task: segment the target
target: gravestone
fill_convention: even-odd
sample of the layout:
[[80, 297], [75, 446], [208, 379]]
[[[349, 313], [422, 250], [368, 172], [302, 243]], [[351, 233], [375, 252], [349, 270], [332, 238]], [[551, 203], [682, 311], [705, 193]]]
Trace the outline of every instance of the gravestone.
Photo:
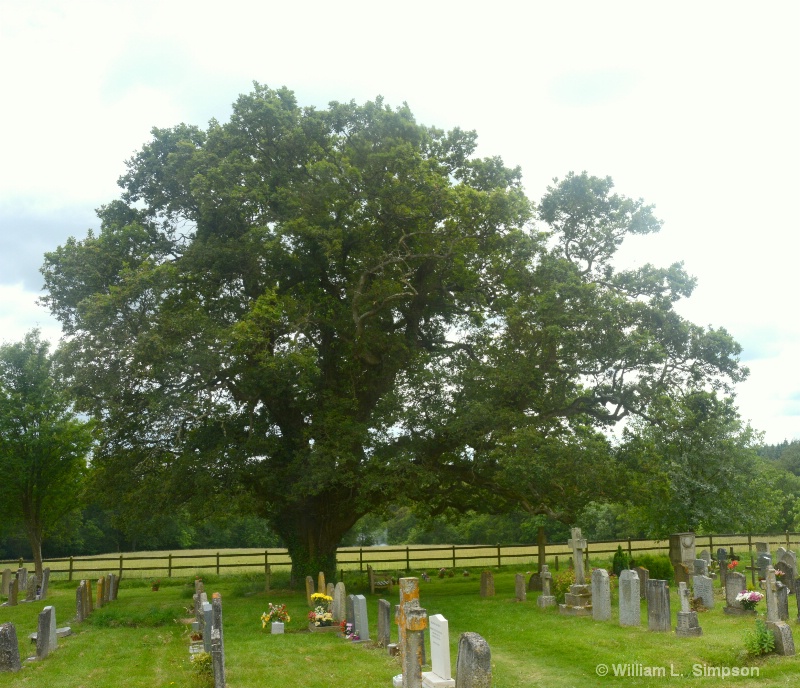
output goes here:
[[49, 566], [43, 569], [42, 578], [40, 589], [39, 599], [42, 600], [46, 599], [48, 594], [49, 588], [50, 570]]
[[103, 578], [103, 604], [104, 606], [108, 604], [110, 600], [110, 596], [111, 578], [109, 573]]
[[575, 584], [570, 587], [570, 592], [565, 595], [565, 603], [559, 606], [559, 613], [578, 616], [588, 616], [591, 612], [592, 599], [590, 586], [586, 585], [583, 564], [584, 553], [587, 547], [587, 541], [581, 537], [581, 528], [573, 528], [571, 531], [572, 537], [568, 542], [573, 551], [573, 557], [575, 568]]
[[31, 602], [37, 600], [37, 595], [38, 581], [35, 573], [27, 576], [26, 602]]
[[393, 678], [393, 686], [405, 688], [421, 688], [422, 665], [424, 661], [424, 632], [427, 627], [427, 612], [419, 605], [419, 582], [417, 578], [408, 577], [399, 579], [399, 589], [400, 603], [396, 608], [396, 614], [395, 619], [398, 626], [402, 673]]
[[548, 565], [542, 565], [542, 569], [540, 574], [542, 594], [537, 598], [537, 605], [542, 608], [556, 606], [556, 597], [552, 595], [551, 587], [552, 579], [552, 574], [550, 573]]
[[20, 567], [17, 571], [16, 575], [19, 582], [18, 590], [27, 590], [28, 576], [28, 570], [24, 567]]
[[517, 573], [515, 577], [515, 595], [516, 601], [521, 602], [526, 602], [526, 594], [525, 575]]
[[7, 568], [2, 571], [2, 577], [0, 580], [0, 595], [7, 597], [11, 580], [12, 573], [10, 569]]
[[787, 622], [781, 620], [778, 604], [777, 587], [774, 570], [773, 566], [768, 566], [766, 573], [765, 586], [767, 609], [767, 618], [766, 625], [772, 632], [775, 642], [775, 650], [777, 654], [788, 656], [795, 654], [795, 650], [791, 628]]
[[599, 568], [592, 571], [592, 615], [594, 620], [599, 621], [608, 621], [611, 617], [611, 602], [610, 581], [608, 573], [605, 569]]
[[541, 584], [542, 586], [541, 573], [532, 573], [529, 579], [527, 589], [528, 592], [540, 592], [542, 589]]
[[20, 670], [22, 666], [20, 661], [19, 648], [16, 629], [13, 623], [4, 623], [0, 625], [0, 672], [15, 672]]
[[746, 577], [744, 574], [733, 571], [727, 574], [725, 587], [726, 605], [722, 611], [727, 614], [735, 614], [739, 615], [746, 611], [742, 606], [742, 603], [736, 599], [738, 594], [747, 590]]
[[55, 611], [53, 606], [46, 606], [38, 616], [38, 622], [36, 644], [36, 657], [40, 660], [46, 658], [51, 651], [55, 650], [57, 645], [56, 624]]
[[111, 580], [110, 593], [110, 600], [115, 602], [118, 598], [118, 594], [119, 578], [116, 574], [111, 573], [110, 576]]
[[720, 574], [720, 582], [722, 587], [724, 587], [726, 583], [726, 578], [728, 571], [727, 567], [728, 563], [728, 554], [726, 548], [718, 548], [717, 553], [717, 561]]
[[429, 617], [429, 630], [431, 654], [431, 671], [422, 673], [422, 685], [428, 688], [454, 688], [455, 684], [451, 674], [451, 668], [449, 638], [449, 625], [447, 619], [440, 614]]
[[[213, 623], [213, 607], [208, 601], [202, 603], [202, 609], [203, 625], [204, 629], [203, 636], [204, 651], [210, 654], [212, 649], [211, 638], [211, 634]], [[205, 591], [202, 595], [207, 597]]]
[[75, 601], [76, 609], [76, 621], [79, 623], [84, 620], [84, 608], [83, 599], [82, 582], [76, 587], [76, 597]]
[[693, 590], [694, 598], [701, 598], [703, 606], [711, 610], [714, 606], [713, 583], [712, 579], [706, 576], [697, 576], [693, 576]]
[[679, 597], [681, 605], [681, 609], [677, 615], [677, 625], [675, 631], [677, 636], [683, 637], [698, 636], [702, 635], [702, 630], [699, 624], [697, 612], [691, 609], [691, 592], [686, 584], [682, 581], [679, 585]]
[[690, 579], [689, 573], [693, 570], [694, 561], [696, 560], [695, 547], [695, 534], [691, 532], [686, 533], [679, 533], [670, 535], [669, 541], [670, 545], [669, 555], [674, 571], [676, 583], [684, 582], [689, 583]]
[[9, 591], [7, 605], [10, 606], [17, 606], [18, 602], [18, 597], [19, 579], [15, 577], [11, 582], [9, 587]]
[[756, 553], [756, 562], [755, 564], [758, 570], [758, 575], [760, 580], [766, 580], [767, 570], [772, 564], [772, 560], [769, 549], [768, 543], [760, 542], [755, 543]]
[[481, 572], [481, 578], [480, 597], [490, 597], [495, 595], [495, 591], [493, 573], [487, 569]]
[[639, 579], [640, 585], [640, 595], [641, 599], [645, 599], [647, 591], [647, 583], [649, 580], [649, 570], [643, 567], [636, 567], [633, 569], [637, 574]]
[[359, 636], [359, 641], [370, 641], [368, 618], [366, 599], [364, 595], [359, 594], [354, 596], [354, 605], [355, 621], [354, 630], [355, 634]]
[[213, 593], [211, 602], [212, 610], [211, 649], [212, 663], [214, 682], [215, 688], [225, 688], [226, 683], [225, 672], [224, 637], [223, 628], [221, 595], [218, 593]]
[[378, 606], [377, 633], [377, 641], [379, 646], [384, 647], [388, 647], [391, 642], [391, 606], [390, 602], [384, 599], [378, 599]]
[[489, 646], [485, 639], [476, 632], [462, 633], [459, 640], [456, 667], [456, 675], [455, 688], [491, 688], [492, 684], [491, 654]]
[[89, 580], [81, 580], [84, 610], [84, 619], [88, 617], [93, 610], [91, 584]]
[[322, 594], [326, 594], [327, 587], [325, 574], [322, 570], [318, 572], [318, 577], [316, 590]]
[[693, 571], [694, 575], [699, 576], [708, 576], [708, 565], [704, 558], [699, 558], [694, 561], [694, 567]]
[[650, 631], [666, 632], [670, 631], [671, 623], [671, 618], [669, 588], [666, 580], [650, 579], [647, 584], [647, 595], [648, 627]]
[[635, 570], [624, 569], [620, 572], [619, 581], [619, 621], [621, 626], [639, 626], [641, 623], [641, 606], [640, 583], [639, 576]]
[[788, 587], [781, 582], [776, 582], [776, 591], [778, 611], [778, 616], [781, 621], [789, 621], [789, 611], [788, 596], [789, 592]]
[[335, 590], [335, 585], [332, 583], [327, 583], [326, 590], [326, 595], [332, 599], [333, 599], [334, 594]]
[[313, 601], [311, 596], [316, 592], [314, 586], [314, 582], [312, 576], [306, 576], [306, 589], [307, 603], [310, 608], [314, 609]]
[[350, 625], [350, 626], [355, 634], [355, 594], [349, 594], [346, 599], [346, 618], [345, 616], [346, 624]]
[[331, 612], [334, 622], [340, 623], [346, 619], [346, 590], [344, 582], [340, 582], [335, 585]]
[[704, 549], [703, 549], [700, 554], [700, 558], [701, 558], [705, 561], [706, 561], [707, 566], [710, 566], [712, 561], [711, 556], [708, 550]]

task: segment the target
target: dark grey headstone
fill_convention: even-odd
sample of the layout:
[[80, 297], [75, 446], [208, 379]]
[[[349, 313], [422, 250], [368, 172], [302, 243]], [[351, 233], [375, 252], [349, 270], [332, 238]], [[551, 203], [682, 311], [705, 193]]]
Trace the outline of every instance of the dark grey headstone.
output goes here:
[[7, 602], [8, 606], [16, 606], [18, 602], [19, 578], [14, 578], [11, 582], [9, 587], [8, 600]]
[[354, 629], [356, 633], [361, 641], [370, 641], [367, 607], [365, 595], [354, 595], [354, 601], [355, 623]]
[[671, 625], [671, 616], [670, 607], [669, 588], [666, 580], [650, 579], [647, 583], [648, 628], [652, 631], [665, 632], [670, 631]]
[[384, 599], [378, 599], [378, 606], [377, 629], [377, 642], [382, 647], [387, 647], [391, 642], [391, 606], [390, 602]]
[[776, 592], [777, 596], [778, 616], [781, 621], [789, 621], [789, 604], [788, 600], [789, 590], [787, 586], [779, 582], [776, 585], [777, 590]]
[[21, 670], [21, 664], [16, 629], [13, 623], [4, 623], [0, 625], [0, 672], [15, 672]]
[[12, 576], [12, 572], [9, 568], [5, 568], [2, 573], [2, 577], [0, 580], [0, 595], [7, 597], [10, 584]]
[[46, 566], [43, 570], [42, 582], [41, 582], [39, 599], [43, 600], [47, 598], [49, 587], [50, 572], [50, 568]]
[[36, 644], [36, 653], [37, 659], [45, 659], [57, 646], [56, 624], [55, 611], [53, 606], [46, 606], [38, 616], [38, 624]]
[[635, 567], [633, 570], [637, 573], [640, 583], [640, 595], [642, 599], [646, 599], [647, 589], [647, 583], [649, 579], [649, 570], [643, 567]]
[[38, 580], [35, 573], [28, 576], [27, 584], [26, 597], [26, 602], [36, 601], [37, 597]]
[[221, 597], [219, 593], [214, 593], [212, 597], [212, 614], [211, 647], [212, 663], [215, 688], [226, 688], [225, 672], [224, 637], [223, 631], [222, 608]]
[[781, 621], [768, 621], [766, 623], [767, 628], [772, 632], [775, 642], [775, 652], [780, 655], [791, 656], [795, 655], [795, 648], [791, 628], [788, 623]]
[[489, 645], [483, 637], [476, 633], [462, 633], [459, 640], [456, 667], [456, 688], [491, 688], [492, 684], [491, 655]]

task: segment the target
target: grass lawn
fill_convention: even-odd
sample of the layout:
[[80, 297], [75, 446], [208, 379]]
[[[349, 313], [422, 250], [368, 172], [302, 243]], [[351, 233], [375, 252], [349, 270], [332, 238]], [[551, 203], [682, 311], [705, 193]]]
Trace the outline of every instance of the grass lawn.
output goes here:
[[[800, 658], [772, 656], [754, 660], [744, 654], [744, 633], [755, 626], [752, 617], [732, 617], [722, 614], [723, 598], [718, 586], [715, 609], [700, 614], [703, 637], [689, 638], [647, 631], [645, 604], [640, 628], [621, 628], [617, 622], [615, 593], [611, 622], [562, 616], [554, 609], [538, 609], [533, 592], [526, 603], [514, 602], [514, 570], [495, 572], [496, 597], [480, 599], [479, 570], [470, 575], [421, 582], [421, 603], [429, 615], [441, 613], [449, 620], [452, 664], [455, 670], [458, 634], [470, 630], [481, 634], [491, 647], [494, 685], [498, 688], [597, 686], [712, 686], [721, 682], [709, 672], [740, 667], [758, 668], [758, 678], [725, 678], [724, 685], [749, 686], [784, 686], [800, 684]], [[98, 610], [83, 624], [72, 624], [74, 635], [59, 640], [58, 649], [42, 662], [29, 663], [17, 674], [0, 674], [0, 687], [61, 688], [146, 687], [200, 688], [209, 684], [196, 674], [188, 659], [188, 627], [180, 622], [190, 615], [193, 578], [163, 580], [159, 592], [152, 592], [147, 582], [131, 579], [121, 582], [118, 601]], [[278, 590], [264, 594], [262, 575], [205, 576], [206, 591], [222, 594], [228, 688], [251, 688], [271, 686], [372, 688], [391, 685], [391, 677], [400, 672], [399, 661], [372, 644], [350, 644], [330, 633], [312, 634], [307, 631], [305, 592]], [[37, 614], [47, 603], [55, 606], [59, 627], [69, 624], [74, 615], [76, 583], [52, 582], [49, 600], [0, 609], [0, 623], [10, 621], [16, 624], [22, 657], [35, 655], [35, 648], [27, 636], [36, 629]], [[284, 635], [273, 636], [261, 629], [260, 616], [270, 602], [287, 604], [292, 617]], [[367, 596], [372, 638], [377, 635], [377, 595], [369, 595], [367, 581], [348, 578], [348, 592]], [[652, 666], [665, 676], [614, 676], [615, 665], [643, 675]], [[673, 628], [679, 603], [674, 589], [672, 601]], [[597, 666], [608, 666], [609, 676], [598, 676]]]

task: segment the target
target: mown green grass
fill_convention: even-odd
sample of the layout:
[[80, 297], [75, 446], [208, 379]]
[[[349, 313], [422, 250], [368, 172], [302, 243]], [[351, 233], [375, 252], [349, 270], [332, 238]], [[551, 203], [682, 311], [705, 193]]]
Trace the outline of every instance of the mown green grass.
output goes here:
[[[610, 622], [561, 616], [555, 609], [538, 609], [533, 592], [526, 603], [514, 602], [514, 570], [496, 571], [496, 596], [485, 600], [479, 597], [479, 570], [470, 575], [421, 582], [421, 602], [430, 615], [440, 612], [449, 620], [452, 664], [455, 670], [458, 636], [463, 631], [478, 631], [489, 643], [492, 653], [494, 685], [500, 688], [592, 686], [718, 686], [720, 678], [692, 677], [693, 666], [725, 667], [758, 666], [760, 678], [727, 678], [723, 685], [748, 686], [787, 686], [800, 682], [800, 659], [773, 656], [753, 661], [744, 655], [744, 633], [755, 625], [752, 618], [727, 616], [722, 613], [722, 595], [718, 588], [716, 609], [699, 614], [704, 636], [695, 639], [647, 631], [645, 608], [642, 604], [642, 627], [624, 629], [617, 624], [616, 609]], [[97, 611], [83, 624], [72, 624], [74, 635], [59, 641], [59, 648], [43, 662], [29, 664], [18, 674], [0, 674], [0, 687], [60, 688], [147, 687], [201, 688], [205, 685], [188, 662], [188, 627], [183, 622], [189, 615], [194, 582], [188, 577], [163, 582], [157, 593], [143, 581], [123, 580], [118, 601]], [[277, 590], [265, 594], [262, 576], [205, 577], [206, 590], [222, 594], [228, 688], [275, 686], [368, 688], [387, 685], [400, 670], [398, 661], [370, 643], [352, 645], [330, 634], [312, 634], [307, 631], [305, 594], [299, 591]], [[36, 616], [47, 603], [55, 606], [59, 626], [66, 625], [74, 614], [75, 583], [56, 582], [47, 601], [0, 609], [0, 622], [15, 622], [24, 657], [36, 653], [27, 636], [36, 629]], [[292, 616], [284, 635], [271, 636], [258, 620], [268, 603], [286, 603]], [[597, 664], [616, 665], [662, 666], [668, 675], [662, 678], [597, 676]], [[369, 595], [365, 578], [348, 578], [348, 592], [367, 595], [372, 637], [376, 637], [377, 595]], [[673, 591], [673, 625], [679, 603]]]

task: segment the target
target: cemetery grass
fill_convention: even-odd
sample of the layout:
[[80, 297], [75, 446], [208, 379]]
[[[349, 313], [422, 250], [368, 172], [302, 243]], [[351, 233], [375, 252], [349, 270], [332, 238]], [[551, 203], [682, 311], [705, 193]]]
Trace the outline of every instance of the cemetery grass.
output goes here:
[[[733, 617], [722, 614], [723, 599], [717, 585], [715, 609], [699, 614], [703, 637], [687, 638], [648, 631], [644, 603], [641, 628], [621, 628], [617, 623], [615, 594], [611, 622], [561, 616], [556, 609], [538, 609], [535, 600], [538, 593], [529, 593], [527, 602], [514, 601], [514, 569], [495, 570], [496, 596], [485, 600], [479, 597], [480, 569], [469, 575], [420, 582], [421, 602], [430, 615], [440, 613], [449, 620], [452, 665], [455, 672], [458, 635], [466, 630], [480, 633], [488, 642], [492, 651], [493, 685], [500, 688], [591, 686], [711, 686], [721, 679], [694, 674], [696, 670], [708, 672], [714, 667], [758, 667], [759, 678], [726, 678], [726, 686], [790, 686], [800, 682], [800, 659], [792, 657], [747, 658], [744, 649], [744, 633], [754, 627], [753, 617]], [[211, 684], [195, 672], [188, 659], [189, 625], [193, 577], [163, 581], [158, 592], [151, 591], [148, 581], [122, 580], [118, 601], [96, 610], [83, 624], [74, 624], [75, 583], [53, 582], [48, 600], [0, 609], [0, 622], [15, 622], [23, 659], [36, 653], [27, 636], [36, 629], [37, 614], [47, 603], [55, 606], [58, 626], [72, 625], [74, 635], [59, 640], [57, 650], [42, 662], [28, 663], [19, 674], [0, 674], [0, 688], [19, 685], [34, 688], [102, 688], [108, 686], [202, 688]], [[222, 593], [227, 677], [229, 688], [250, 688], [289, 685], [308, 688], [391, 686], [391, 677], [400, 672], [399, 662], [371, 643], [353, 644], [337, 638], [335, 633], [308, 633], [304, 592], [275, 589], [282, 581], [274, 576], [272, 592], [264, 593], [263, 575], [204, 576], [206, 591]], [[291, 617], [284, 635], [270, 635], [258, 619], [270, 602], [287, 604]], [[394, 604], [398, 595], [369, 595], [366, 578], [347, 575], [347, 591], [367, 596], [372, 639], [377, 635], [377, 598], [385, 596]], [[665, 677], [614, 677], [614, 665], [638, 672], [650, 667], [663, 668]], [[673, 589], [671, 602], [674, 627], [678, 599]], [[597, 665], [609, 666], [609, 677], [598, 677]]]

